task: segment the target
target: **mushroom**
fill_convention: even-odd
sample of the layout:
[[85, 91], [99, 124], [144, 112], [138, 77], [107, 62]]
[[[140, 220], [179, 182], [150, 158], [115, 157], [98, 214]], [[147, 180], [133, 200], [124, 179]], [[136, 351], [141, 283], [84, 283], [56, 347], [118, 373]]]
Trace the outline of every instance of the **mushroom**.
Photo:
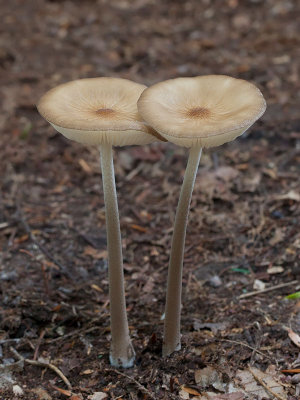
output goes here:
[[135, 353], [130, 340], [126, 310], [124, 284], [122, 250], [118, 208], [114, 172], [112, 145], [120, 146], [146, 144], [156, 141], [155, 132], [144, 124], [138, 114], [137, 107], [137, 101], [146, 86], [124, 79], [102, 77], [76, 80], [60, 85], [49, 91], [40, 99], [37, 108], [41, 115], [59, 132], [69, 139], [85, 144], [99, 146], [100, 152], [106, 220], [108, 257], [111, 338], [110, 361], [113, 366], [126, 368], [134, 365]]
[[180, 339], [180, 316], [184, 246], [188, 216], [192, 192], [203, 147], [209, 147], [218, 146], [233, 140], [247, 130], [264, 112], [266, 108], [265, 100], [257, 87], [246, 81], [222, 75], [210, 75], [188, 78], [178, 78], [165, 81], [154, 85], [143, 92], [138, 102], [138, 110], [143, 119], [158, 132], [169, 141], [181, 146], [190, 148], [189, 156], [176, 214], [170, 255], [165, 314], [163, 352], [164, 357], [181, 348]]

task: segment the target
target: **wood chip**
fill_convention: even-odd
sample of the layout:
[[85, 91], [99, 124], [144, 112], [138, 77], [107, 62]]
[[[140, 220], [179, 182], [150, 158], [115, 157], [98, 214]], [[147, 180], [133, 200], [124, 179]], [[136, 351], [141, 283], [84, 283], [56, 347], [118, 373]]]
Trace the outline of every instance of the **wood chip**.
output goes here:
[[79, 159], [79, 164], [84, 171], [84, 172], [88, 173], [92, 173], [92, 169], [91, 168], [84, 159]]

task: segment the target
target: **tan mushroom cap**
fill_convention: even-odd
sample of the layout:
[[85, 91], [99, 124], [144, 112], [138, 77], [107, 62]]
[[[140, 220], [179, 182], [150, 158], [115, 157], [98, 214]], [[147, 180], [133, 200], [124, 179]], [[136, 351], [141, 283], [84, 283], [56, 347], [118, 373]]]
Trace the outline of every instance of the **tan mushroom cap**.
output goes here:
[[58, 86], [48, 91], [40, 100], [37, 106], [39, 112], [55, 129], [69, 139], [88, 145], [112, 144], [118, 146], [147, 144], [157, 140], [158, 134], [144, 123], [138, 113], [137, 106], [137, 101], [146, 86], [125, 79], [101, 77], [76, 80]]
[[138, 109], [143, 119], [169, 141], [181, 146], [190, 147], [197, 144], [203, 147], [210, 147], [217, 146], [234, 139], [243, 133], [263, 114], [266, 108], [266, 104], [262, 94], [256, 86], [246, 81], [222, 75], [209, 75], [196, 77], [171, 79], [154, 85], [144, 91], [138, 102]]

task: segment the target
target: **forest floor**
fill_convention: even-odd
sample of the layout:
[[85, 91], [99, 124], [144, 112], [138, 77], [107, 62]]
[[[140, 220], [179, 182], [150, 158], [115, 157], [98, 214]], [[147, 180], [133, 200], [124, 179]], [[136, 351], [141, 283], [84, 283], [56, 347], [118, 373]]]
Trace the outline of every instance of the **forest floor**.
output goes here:
[[[292, 0], [242, 1], [192, 0], [185, 1], [123, 0], [100, 1], [0, 0], [0, 88], [1, 98], [0, 129], [0, 400], [20, 398], [45, 400], [58, 399], [200, 399], [229, 400], [280, 399], [295, 400], [300, 398], [300, 300], [286, 298], [299, 290], [300, 258], [299, 208], [300, 196], [299, 166], [300, 156], [299, 85], [299, 36], [296, 23], [297, 2]], [[118, 371], [110, 366], [108, 358], [110, 340], [105, 216], [98, 151], [66, 140], [38, 115], [35, 105], [42, 94], [59, 83], [78, 78], [100, 76], [119, 76], [147, 84], [174, 77], [213, 74], [229, 75], [253, 81], [262, 91], [269, 105], [265, 115], [246, 134], [229, 144], [204, 152], [194, 190], [187, 233], [183, 275], [182, 350], [165, 359], [161, 357], [164, 304], [169, 253], [173, 221], [188, 154], [186, 149], [163, 143], [115, 149], [115, 166], [123, 242], [126, 295], [130, 332], [137, 356], [135, 368]], [[69, 387], [59, 375], [58, 370], [69, 380]], [[58, 371], [47, 367], [44, 363], [56, 366]], [[22, 358], [39, 362], [29, 363]]]

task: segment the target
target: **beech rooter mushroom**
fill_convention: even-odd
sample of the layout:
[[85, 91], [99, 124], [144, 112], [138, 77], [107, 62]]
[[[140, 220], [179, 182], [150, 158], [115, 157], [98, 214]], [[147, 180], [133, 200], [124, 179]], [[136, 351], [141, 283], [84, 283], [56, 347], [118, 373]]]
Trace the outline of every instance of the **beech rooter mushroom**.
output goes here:
[[143, 92], [138, 102], [138, 110], [145, 121], [169, 141], [181, 146], [190, 148], [189, 158], [181, 191], [175, 219], [169, 265], [164, 328], [163, 357], [181, 348], [180, 339], [180, 318], [183, 260], [187, 221], [192, 192], [203, 147], [209, 147], [218, 146], [233, 140], [238, 136], [243, 134], [264, 112], [266, 108], [265, 100], [257, 87], [246, 81], [222, 75], [211, 75], [189, 78], [178, 78], [165, 81], [154, 85]]
[[114, 174], [112, 145], [118, 146], [144, 144], [150, 143], [156, 140], [155, 132], [143, 123], [137, 112], [137, 101], [146, 86], [124, 79], [102, 77], [76, 80], [59, 86], [47, 92], [38, 103], [38, 111], [56, 130], [68, 138], [84, 144], [99, 146], [101, 155], [101, 163], [103, 187], [106, 216], [108, 259], [111, 332], [111, 340], [110, 361], [113, 366], [122, 367], [130, 367], [134, 364], [135, 354], [130, 340], [126, 310], [124, 284], [122, 250], [118, 208]]

